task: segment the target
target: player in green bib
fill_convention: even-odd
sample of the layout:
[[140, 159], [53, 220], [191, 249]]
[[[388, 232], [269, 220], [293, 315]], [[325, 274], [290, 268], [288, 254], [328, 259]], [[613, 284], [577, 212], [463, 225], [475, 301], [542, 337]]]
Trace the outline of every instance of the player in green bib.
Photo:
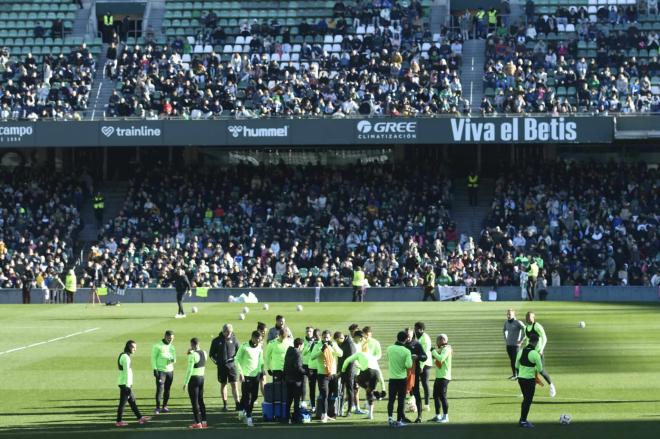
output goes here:
[[131, 366], [131, 356], [136, 352], [137, 348], [135, 341], [131, 340], [126, 342], [124, 350], [117, 359], [117, 363], [119, 374], [117, 383], [120, 390], [120, 398], [117, 412], [116, 427], [124, 427], [129, 426], [127, 422], [123, 421], [123, 414], [126, 403], [128, 402], [139, 423], [144, 424], [152, 418], [146, 416], [142, 416], [137, 406], [134, 395], [132, 391], [133, 379], [133, 374]]
[[194, 422], [188, 429], [204, 429], [208, 427], [206, 415], [206, 410], [203, 397], [204, 389], [204, 384], [205, 366], [208, 356], [206, 352], [199, 348], [199, 340], [193, 337], [190, 342], [190, 349], [188, 350], [186, 374], [184, 380], [184, 390], [187, 388], [191, 403], [194, 417]]
[[[526, 315], [525, 337], [529, 344], [529, 338], [531, 334], [536, 334], [539, 338], [538, 342], [535, 346], [535, 350], [539, 353], [544, 364], [545, 364], [544, 355], [545, 348], [547, 344], [547, 335], [542, 325], [535, 320], [535, 313], [530, 311]], [[539, 372], [549, 386], [549, 393], [550, 397], [555, 397], [556, 393], [556, 388], [545, 368]]]
[[263, 335], [258, 331], [253, 331], [250, 340], [240, 346], [235, 358], [235, 366], [241, 382], [241, 396], [239, 416], [239, 420], [245, 420], [247, 427], [253, 427], [252, 413], [254, 404], [258, 396], [260, 377], [263, 376], [264, 368], [262, 346]]
[[425, 324], [422, 322], [416, 322], [414, 326], [415, 335], [426, 355], [427, 359], [420, 366], [421, 374], [419, 380], [424, 392], [424, 405], [425, 410], [429, 411], [429, 372], [433, 364], [433, 361], [431, 355], [431, 350], [433, 347], [430, 336], [425, 331]]
[[[452, 348], [448, 343], [448, 335], [442, 334], [436, 339], [437, 347], [433, 348], [431, 354], [436, 367], [436, 378], [433, 390], [433, 396], [436, 416], [433, 419], [433, 421], [443, 423], [449, 422], [448, 415], [448, 411], [447, 388], [452, 378], [451, 374], [452, 364]], [[443, 415], [440, 417], [440, 406], [442, 406]]]
[[521, 413], [519, 421], [519, 425], [524, 428], [534, 428], [533, 424], [527, 420], [528, 415], [532, 404], [536, 385], [536, 374], [543, 370], [543, 364], [541, 356], [537, 349], [539, 341], [539, 336], [535, 333], [531, 333], [528, 337], [528, 343], [526, 347], [518, 353], [516, 360], [515, 366], [518, 371], [518, 381], [523, 397], [523, 401], [521, 405]]
[[170, 396], [170, 390], [173, 380], [174, 365], [176, 362], [176, 352], [173, 345], [174, 337], [174, 332], [167, 329], [161, 341], [153, 345], [151, 355], [151, 365], [156, 382], [156, 408], [154, 413], [158, 414], [162, 412], [166, 413], [170, 411], [168, 407], [168, 403]]

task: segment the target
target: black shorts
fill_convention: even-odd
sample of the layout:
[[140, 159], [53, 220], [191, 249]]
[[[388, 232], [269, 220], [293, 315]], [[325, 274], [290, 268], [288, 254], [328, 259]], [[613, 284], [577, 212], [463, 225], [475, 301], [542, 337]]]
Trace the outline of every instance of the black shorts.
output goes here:
[[232, 365], [232, 367], [222, 366], [218, 366], [218, 381], [222, 384], [226, 384], [229, 382], [237, 382], [238, 380], [236, 370]]

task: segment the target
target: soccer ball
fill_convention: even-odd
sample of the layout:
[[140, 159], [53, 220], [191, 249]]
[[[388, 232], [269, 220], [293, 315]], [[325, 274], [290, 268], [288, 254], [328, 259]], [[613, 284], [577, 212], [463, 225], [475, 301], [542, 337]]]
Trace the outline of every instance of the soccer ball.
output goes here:
[[579, 329], [580, 328], [584, 328], [586, 327], [586, 323], [584, 321], [580, 321], [578, 324]]
[[246, 314], [250, 312], [248, 311], [250, 311], [248, 307], [247, 306], [243, 308], [243, 313]]
[[303, 310], [303, 306], [301, 305], [297, 305], [296, 310], [300, 312], [301, 311]]
[[192, 313], [196, 313], [198, 312], [198, 308], [194, 306], [191, 309]]
[[570, 424], [572, 418], [571, 417], [569, 414], [562, 414], [559, 419], [560, 424], [565, 425], [566, 425]]
[[263, 306], [263, 310], [267, 310], [269, 309], [269, 305], [266, 303], [264, 303]]
[[239, 313], [239, 318], [240, 320], [244, 320], [245, 318], [245, 314], [241, 313], [240, 315]]

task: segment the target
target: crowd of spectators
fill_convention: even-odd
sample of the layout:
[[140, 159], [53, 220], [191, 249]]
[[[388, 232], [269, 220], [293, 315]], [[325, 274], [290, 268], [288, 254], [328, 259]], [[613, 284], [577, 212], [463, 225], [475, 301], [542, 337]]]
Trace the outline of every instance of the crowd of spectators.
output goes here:
[[41, 287], [48, 277], [62, 277], [62, 273], [71, 267], [74, 258], [73, 251], [75, 241], [82, 224], [79, 213], [83, 202], [83, 189], [79, 183], [61, 174], [46, 172], [37, 169], [33, 170], [20, 169], [15, 172], [0, 172], [0, 288], [20, 288], [26, 283], [36, 284]]
[[503, 284], [517, 284], [516, 277], [520, 272], [514, 261], [517, 256], [541, 257], [545, 264], [540, 275], [553, 285], [650, 285], [652, 278], [657, 286], [660, 269], [660, 241], [658, 233], [660, 202], [658, 188], [658, 170], [643, 163], [630, 164], [558, 161], [506, 172], [498, 179], [492, 209], [477, 245], [482, 251], [495, 252]]
[[[281, 42], [276, 41], [272, 24], [245, 23], [241, 36], [249, 47], [249, 53], [191, 53], [189, 42], [181, 37], [164, 47], [151, 44], [125, 48], [117, 55], [113, 75], [122, 85], [111, 95], [107, 116], [127, 116], [148, 118], [177, 117], [196, 119], [223, 116], [246, 118], [277, 116], [322, 116], [339, 118], [354, 115], [373, 115], [410, 116], [443, 113], [468, 113], [470, 104], [463, 96], [458, 70], [461, 62], [462, 44], [459, 35], [433, 42], [433, 35], [427, 32], [417, 32], [419, 14], [414, 1], [408, 8], [386, 1], [360, 4], [361, 10], [349, 12], [361, 18], [354, 20], [355, 29], [373, 27], [372, 31], [360, 34], [339, 34], [333, 38], [333, 44], [293, 43], [285, 31], [277, 30]], [[345, 6], [335, 10], [339, 17], [348, 13]], [[325, 31], [316, 26], [314, 32]]]
[[80, 120], [82, 111], [86, 110], [95, 73], [96, 63], [93, 55], [83, 42], [81, 46], [67, 55], [44, 55], [40, 62], [29, 52], [23, 60], [17, 61], [12, 57], [10, 51], [5, 48], [0, 51], [0, 120], [24, 120], [33, 121], [42, 119], [59, 120]]
[[502, 22], [487, 39], [487, 61], [485, 65], [484, 87], [495, 90], [495, 97], [484, 97], [481, 108], [483, 114], [502, 113], [551, 113], [555, 115], [578, 112], [588, 112], [596, 114], [650, 112], [660, 111], [660, 91], [654, 88], [651, 80], [659, 71], [658, 55], [659, 35], [655, 30], [641, 30], [636, 5], [601, 5], [591, 15], [585, 7], [560, 5], [554, 15], [535, 14], [533, 4], [530, 11], [528, 3], [528, 26], [514, 24], [506, 27]]
[[[418, 285], [423, 274], [424, 264], [445, 261], [445, 242], [458, 242], [455, 225], [450, 221], [451, 182], [426, 166], [359, 165], [337, 168], [311, 166], [299, 167], [281, 166], [262, 168], [242, 166], [206, 173], [195, 170], [184, 172], [157, 171], [142, 173], [133, 181], [122, 212], [102, 230], [103, 238], [92, 251], [89, 267], [100, 266], [107, 286], [120, 287], [170, 286], [170, 273], [178, 266], [184, 267], [194, 285], [218, 287], [257, 287], [323, 285], [328, 286], [349, 286], [355, 265], [363, 265], [371, 285]], [[85, 284], [92, 282], [91, 274], [82, 278]]]

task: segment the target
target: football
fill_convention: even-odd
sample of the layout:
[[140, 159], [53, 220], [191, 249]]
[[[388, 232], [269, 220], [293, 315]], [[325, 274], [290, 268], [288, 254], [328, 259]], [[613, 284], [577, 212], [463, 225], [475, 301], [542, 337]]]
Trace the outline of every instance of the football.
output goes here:
[[263, 303], [263, 308], [264, 310], [268, 310], [269, 308], [269, 306], [266, 302], [264, 305]]
[[296, 310], [300, 312], [301, 311], [303, 310], [303, 306], [301, 305], [297, 305]]
[[194, 306], [191, 309], [192, 313], [196, 313], [198, 312], [198, 308]]
[[570, 424], [571, 420], [571, 416], [568, 414], [562, 414], [559, 419], [560, 424], [565, 425], [566, 425]]
[[242, 311], [243, 311], [244, 314], [250, 313], [248, 312], [250, 311], [248, 307], [246, 307], [248, 306], [244, 307]]
[[241, 313], [240, 315], [239, 313], [239, 318], [240, 320], [244, 320], [245, 318], [245, 314]]
[[584, 321], [580, 321], [578, 324], [579, 329], [580, 328], [584, 328], [586, 327], [586, 323]]

